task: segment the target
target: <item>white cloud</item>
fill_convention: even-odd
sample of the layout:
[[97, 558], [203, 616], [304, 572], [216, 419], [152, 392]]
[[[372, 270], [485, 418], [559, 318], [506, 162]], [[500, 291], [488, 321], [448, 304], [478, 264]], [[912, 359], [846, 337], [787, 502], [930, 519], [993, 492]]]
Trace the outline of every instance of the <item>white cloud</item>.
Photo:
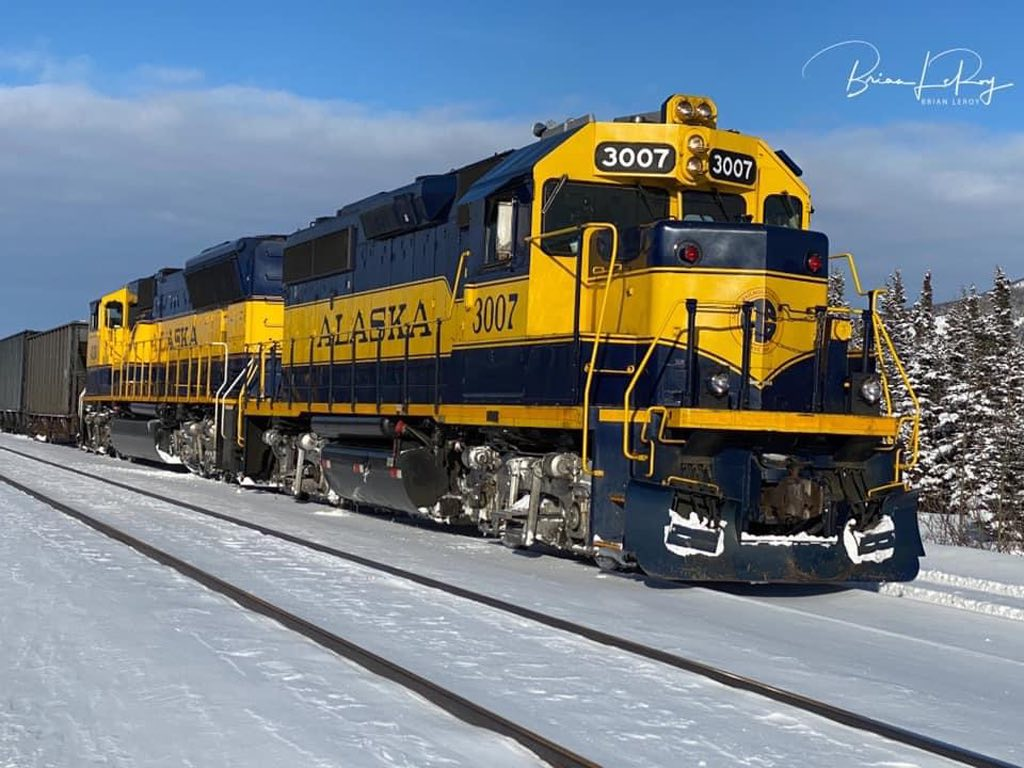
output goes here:
[[956, 295], [960, 286], [976, 283], [981, 289], [990, 286], [995, 265], [1002, 265], [1012, 277], [1024, 277], [1024, 250], [1018, 233], [1024, 204], [1024, 134], [997, 134], [976, 126], [908, 123], [866, 128], [853, 128], [821, 134], [797, 133], [776, 137], [804, 169], [816, 209], [813, 226], [830, 235], [833, 252], [853, 250], [861, 268], [876, 285], [892, 270], [899, 266], [908, 280], [908, 293], [914, 298], [924, 270], [933, 270], [937, 293], [945, 298]]
[[511, 123], [487, 120], [456, 109], [381, 113], [351, 103], [305, 99], [285, 92], [236, 87], [188, 87], [122, 96], [107, 95], [85, 84], [43, 83], [0, 88], [0, 202], [0, 231], [4, 232], [5, 278], [0, 283], [0, 301], [6, 309], [0, 321], [0, 336], [26, 325], [44, 326], [84, 315], [88, 300], [120, 283], [167, 265], [178, 265], [208, 245], [245, 234], [274, 231], [287, 233], [360, 197], [410, 182], [417, 175], [442, 171], [531, 140], [528, 119]]

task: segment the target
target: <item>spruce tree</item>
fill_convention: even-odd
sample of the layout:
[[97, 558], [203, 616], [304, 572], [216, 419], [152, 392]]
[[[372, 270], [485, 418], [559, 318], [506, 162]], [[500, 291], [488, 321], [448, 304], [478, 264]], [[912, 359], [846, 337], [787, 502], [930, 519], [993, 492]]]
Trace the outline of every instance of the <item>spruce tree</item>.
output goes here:
[[942, 363], [944, 346], [938, 332], [935, 316], [931, 272], [924, 274], [920, 296], [911, 309], [911, 325], [913, 354], [908, 362], [908, 374], [918, 399], [920, 407], [919, 454], [918, 464], [911, 473], [912, 483], [920, 494], [920, 506], [923, 512], [944, 512], [948, 506], [948, 493], [942, 479], [941, 463], [938, 451], [940, 438], [938, 429], [942, 404], [948, 384]]
[[983, 423], [986, 407], [978, 398], [978, 325], [980, 310], [977, 294], [973, 286], [953, 306], [948, 314], [945, 352], [941, 366], [946, 383], [934, 430], [934, 471], [948, 505], [947, 531], [953, 543], [963, 544], [970, 543], [975, 539], [976, 523], [983, 510], [979, 505], [980, 478], [976, 452], [979, 444], [979, 425]]
[[[884, 326], [890, 338], [901, 363], [905, 370], [913, 365], [914, 350], [911, 314], [906, 305], [906, 293], [900, 271], [896, 269], [886, 281], [886, 288], [880, 299], [878, 309]], [[887, 380], [893, 413], [901, 416], [913, 413], [914, 404], [888, 348], [883, 339], [879, 335], [879, 342], [882, 348], [878, 350], [880, 361], [884, 361], [883, 369]], [[909, 427], [899, 436], [904, 448], [904, 455], [909, 446], [911, 436]]]
[[1018, 506], [1024, 467], [1021, 445], [1019, 414], [1021, 385], [1020, 348], [1013, 324], [1011, 283], [1002, 269], [997, 267], [991, 298], [992, 310], [982, 337], [981, 381], [986, 389], [986, 399], [991, 409], [983, 434], [980, 457], [984, 462], [985, 495], [990, 516], [991, 533], [999, 549], [1015, 549], [1020, 510]]

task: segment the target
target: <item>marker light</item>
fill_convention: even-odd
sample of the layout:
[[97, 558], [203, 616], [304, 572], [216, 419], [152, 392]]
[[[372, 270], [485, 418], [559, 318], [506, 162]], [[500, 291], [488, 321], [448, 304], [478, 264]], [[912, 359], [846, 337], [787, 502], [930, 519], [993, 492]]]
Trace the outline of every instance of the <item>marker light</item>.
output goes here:
[[701, 259], [701, 252], [699, 247], [696, 243], [688, 241], [677, 245], [677, 254], [682, 262], [689, 264], [694, 264]]
[[812, 273], [816, 274], [821, 270], [823, 263], [821, 256], [816, 252], [809, 252], [805, 261], [807, 269]]

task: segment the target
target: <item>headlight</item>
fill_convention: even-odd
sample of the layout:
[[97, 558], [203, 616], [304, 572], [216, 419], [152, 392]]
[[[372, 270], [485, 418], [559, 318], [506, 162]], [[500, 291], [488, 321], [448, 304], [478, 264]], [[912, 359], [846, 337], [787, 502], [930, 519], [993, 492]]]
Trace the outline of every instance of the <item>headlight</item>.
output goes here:
[[860, 387], [860, 395], [864, 401], [870, 405], [875, 405], [880, 401], [882, 394], [882, 388], [880, 380], [874, 376], [864, 379]]
[[721, 397], [729, 393], [730, 381], [728, 373], [724, 372], [720, 372], [712, 376], [708, 380], [708, 385], [711, 392], [716, 396]]
[[696, 107], [696, 115], [702, 120], [709, 120], [712, 116], [712, 110], [709, 104], [702, 102]]
[[678, 117], [682, 120], [689, 120], [693, 118], [694, 112], [693, 104], [688, 101], [683, 100], [678, 102], [676, 106], [676, 112]]
[[702, 153], [707, 150], [707, 146], [703, 137], [697, 133], [689, 137], [687, 144], [689, 150], [696, 153]]
[[697, 157], [691, 157], [687, 160], [686, 169], [688, 173], [695, 176], [705, 173], [705, 166], [703, 161]]

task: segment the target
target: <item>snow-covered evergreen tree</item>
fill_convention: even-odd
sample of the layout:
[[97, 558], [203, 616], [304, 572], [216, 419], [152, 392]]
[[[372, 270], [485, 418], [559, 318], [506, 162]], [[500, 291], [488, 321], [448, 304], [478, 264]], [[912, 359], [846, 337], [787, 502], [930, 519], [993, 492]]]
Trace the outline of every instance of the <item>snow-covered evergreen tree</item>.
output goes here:
[[937, 331], [931, 273], [924, 276], [919, 297], [911, 309], [912, 352], [907, 363], [908, 374], [918, 398], [921, 415], [919, 438], [919, 460], [911, 475], [912, 482], [919, 492], [922, 512], [944, 512], [948, 506], [948, 490], [943, 481], [939, 449], [940, 440], [939, 427], [942, 404], [948, 385], [945, 368], [942, 364], [945, 346]]
[[986, 468], [980, 459], [984, 430], [992, 410], [989, 403], [982, 373], [982, 340], [980, 300], [973, 285], [953, 307], [948, 316], [948, 330], [945, 360], [948, 384], [939, 414], [937, 450], [939, 476], [949, 495], [949, 513], [955, 516], [954, 537], [960, 543], [967, 543], [978, 536], [978, 529], [987, 525], [988, 513], [985, 485], [988, 481]]
[[[913, 340], [914, 332], [910, 310], [906, 307], [906, 293], [900, 271], [896, 269], [886, 281], [886, 288], [880, 299], [878, 309], [884, 326], [905, 369], [913, 364], [914, 351]], [[893, 412], [898, 415], [908, 415], [914, 411], [914, 404], [884, 340], [879, 336], [879, 359], [884, 362], [884, 368]], [[905, 450], [909, 447], [911, 436], [909, 428], [904, 430], [900, 438]]]
[[1014, 548], [1016, 542], [1020, 512], [1019, 502], [1024, 464], [1019, 417], [1022, 381], [1020, 345], [1014, 330], [1011, 302], [1011, 283], [1002, 269], [997, 267], [991, 297], [992, 311], [981, 337], [981, 382], [987, 389], [987, 400], [991, 410], [983, 431], [979, 459], [984, 462], [984, 492], [986, 506], [991, 518], [991, 533], [1000, 549]]
[[844, 307], [849, 306], [845, 299], [845, 278], [841, 272], [831, 272], [828, 277], [828, 282], [827, 293], [829, 306]]

